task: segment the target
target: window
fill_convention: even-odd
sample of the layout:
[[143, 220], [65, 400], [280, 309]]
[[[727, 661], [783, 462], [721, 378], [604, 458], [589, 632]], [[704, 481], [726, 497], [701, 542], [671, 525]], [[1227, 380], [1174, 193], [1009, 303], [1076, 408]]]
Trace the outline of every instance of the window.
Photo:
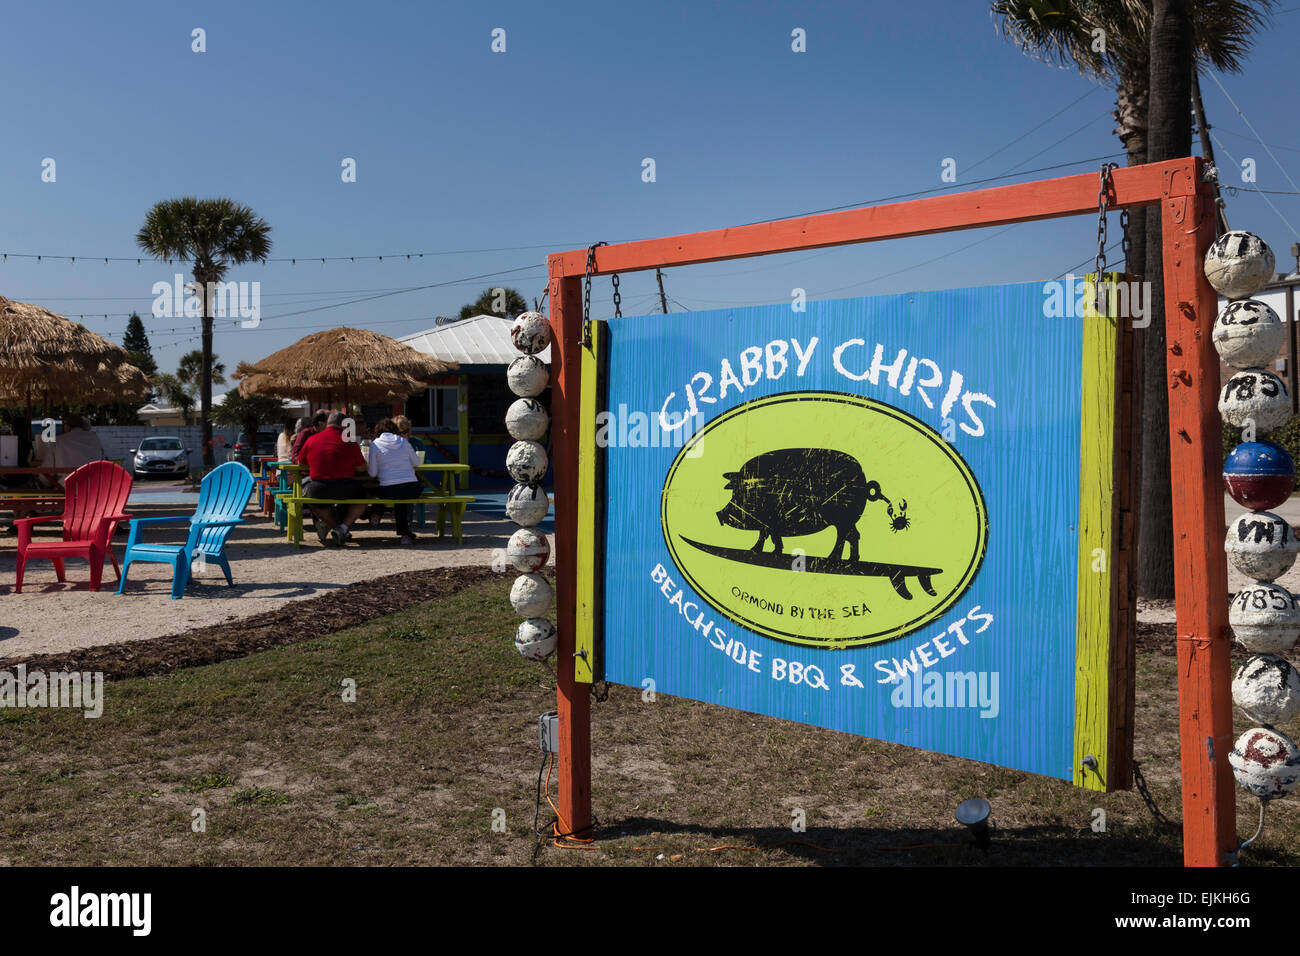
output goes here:
[[456, 431], [458, 427], [458, 388], [454, 386], [435, 386], [428, 389], [428, 396], [430, 412], [429, 420], [431, 429], [443, 431]]

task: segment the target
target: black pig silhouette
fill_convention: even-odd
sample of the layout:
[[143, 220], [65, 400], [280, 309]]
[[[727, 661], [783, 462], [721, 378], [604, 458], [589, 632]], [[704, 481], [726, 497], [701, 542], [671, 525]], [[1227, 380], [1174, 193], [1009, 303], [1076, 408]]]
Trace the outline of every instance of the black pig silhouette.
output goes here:
[[783, 537], [815, 534], [828, 527], [835, 527], [838, 537], [829, 557], [838, 560], [847, 542], [850, 561], [857, 562], [860, 534], [856, 526], [868, 502], [886, 501], [893, 530], [907, 528], [906, 501], [901, 501], [898, 515], [876, 481], [867, 481], [859, 462], [848, 453], [826, 448], [792, 448], [766, 452], [748, 460], [739, 471], [723, 473], [733, 497], [717, 515], [721, 524], [743, 530], [758, 531], [759, 539], [751, 550], [761, 552], [768, 537], [772, 537], [775, 553], [783, 553]]

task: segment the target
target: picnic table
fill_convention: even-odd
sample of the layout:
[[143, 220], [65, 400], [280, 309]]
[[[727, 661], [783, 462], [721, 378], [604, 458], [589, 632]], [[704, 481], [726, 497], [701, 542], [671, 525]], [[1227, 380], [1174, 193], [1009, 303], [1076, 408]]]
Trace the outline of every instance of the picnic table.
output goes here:
[[0, 511], [11, 511], [15, 520], [27, 516], [40, 509], [60, 508], [64, 501], [64, 495], [61, 489], [45, 489], [18, 491], [11, 491], [3, 488], [3, 479], [7, 476], [26, 476], [35, 475], [58, 476], [70, 474], [76, 469], [71, 467], [1, 467], [0, 472]]
[[7, 476], [22, 476], [39, 475], [54, 476], [71, 474], [76, 469], [73, 467], [0, 467], [0, 483], [3, 483], [3, 478]]
[[44, 492], [16, 492], [0, 491], [0, 511], [12, 511], [14, 521], [28, 516], [39, 510], [57, 510], [64, 504], [64, 494], [60, 491], [50, 491]]
[[[476, 499], [469, 496], [458, 496], [454, 494], [456, 475], [469, 472], [470, 465], [457, 463], [428, 463], [414, 466], [417, 476], [428, 488], [419, 498], [399, 501], [378, 495], [378, 486], [374, 488], [374, 494], [336, 502], [320, 500], [323, 504], [355, 503], [392, 505], [402, 503], [438, 506], [437, 523], [439, 538], [444, 534], [446, 518], [450, 514], [453, 534], [458, 544], [463, 542], [460, 519], [467, 505]], [[274, 467], [283, 471], [292, 478], [292, 491], [284, 500], [287, 514], [286, 527], [286, 538], [301, 546], [303, 539], [303, 510], [305, 505], [318, 501], [304, 497], [302, 486], [305, 465], [282, 461], [274, 463]], [[440, 483], [435, 486], [432, 480], [437, 475], [441, 476]], [[358, 476], [358, 480], [365, 482], [364, 476]]]

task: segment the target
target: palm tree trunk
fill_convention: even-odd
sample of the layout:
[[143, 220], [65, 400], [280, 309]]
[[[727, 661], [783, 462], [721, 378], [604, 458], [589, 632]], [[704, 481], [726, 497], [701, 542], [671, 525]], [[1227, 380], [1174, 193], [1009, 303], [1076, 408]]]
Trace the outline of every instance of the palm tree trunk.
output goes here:
[[[1151, 284], [1151, 323], [1143, 335], [1144, 375], [1142, 395], [1142, 469], [1137, 570], [1137, 585], [1140, 595], [1152, 598], [1174, 598], [1174, 579], [1168, 407], [1165, 352], [1166, 347], [1161, 228], [1161, 212], [1158, 206], [1147, 209], [1146, 278]], [[1155, 0], [1151, 26], [1150, 92], [1147, 155], [1149, 163], [1188, 156], [1191, 152], [1191, 119], [1192, 33], [1186, 0]]]
[[[1149, 80], [1147, 65], [1143, 63], [1122, 78], [1117, 87], [1116, 109], [1113, 115], [1117, 121], [1116, 134], [1124, 146], [1127, 154], [1127, 166], [1134, 166], [1147, 163], [1147, 150], [1148, 104], [1147, 87]], [[1126, 259], [1125, 270], [1130, 275], [1140, 276], [1144, 274], [1146, 265], [1146, 216], [1140, 213], [1131, 216], [1128, 229], [1129, 253]]]
[[202, 364], [200, 380], [200, 403], [201, 433], [203, 449], [203, 467], [206, 472], [215, 467], [215, 458], [212, 440], [212, 427], [210, 418], [212, 403], [213, 320], [212, 286], [209, 282], [200, 280], [202, 284], [204, 305], [202, 324]]

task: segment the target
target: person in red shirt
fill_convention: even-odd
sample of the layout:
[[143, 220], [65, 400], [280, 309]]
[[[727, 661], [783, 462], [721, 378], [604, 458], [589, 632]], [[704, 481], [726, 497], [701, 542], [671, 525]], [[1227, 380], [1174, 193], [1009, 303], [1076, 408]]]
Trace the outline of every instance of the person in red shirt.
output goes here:
[[[312, 498], [343, 499], [361, 497], [362, 490], [357, 475], [366, 473], [367, 465], [357, 441], [346, 439], [343, 433], [344, 413], [334, 411], [328, 417], [326, 427], [308, 438], [300, 450], [299, 461], [307, 467], [309, 477], [303, 486], [305, 495]], [[323, 546], [331, 536], [340, 547], [350, 538], [349, 527], [365, 510], [365, 504], [347, 505], [343, 521], [338, 521], [334, 507], [311, 505], [312, 511], [317, 521], [316, 532]]]
[[304, 426], [294, 438], [291, 447], [290, 460], [295, 463], [299, 463], [302, 447], [309, 438], [323, 430], [326, 426], [329, 414], [326, 410], [322, 409], [317, 411], [309, 423]]

